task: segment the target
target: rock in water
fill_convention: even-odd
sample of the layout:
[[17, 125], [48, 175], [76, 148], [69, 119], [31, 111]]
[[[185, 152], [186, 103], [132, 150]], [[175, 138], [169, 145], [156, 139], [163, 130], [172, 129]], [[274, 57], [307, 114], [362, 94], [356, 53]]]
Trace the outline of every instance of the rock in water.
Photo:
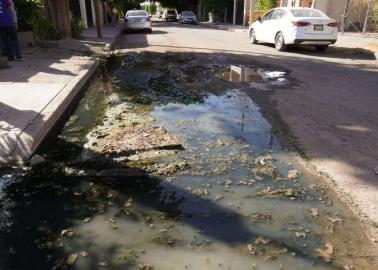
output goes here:
[[30, 160], [30, 166], [34, 167], [35, 166], [39, 165], [47, 161], [46, 160], [43, 156], [38, 155], [34, 155]]

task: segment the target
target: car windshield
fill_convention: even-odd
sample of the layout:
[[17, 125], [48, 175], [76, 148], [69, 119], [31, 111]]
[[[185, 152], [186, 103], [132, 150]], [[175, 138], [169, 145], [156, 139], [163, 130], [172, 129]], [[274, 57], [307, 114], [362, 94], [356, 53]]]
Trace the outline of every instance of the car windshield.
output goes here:
[[317, 10], [311, 9], [290, 9], [291, 13], [296, 17], [326, 17], [323, 13]]
[[194, 16], [194, 13], [190, 11], [184, 11], [183, 10], [182, 15], [187, 16]]
[[174, 15], [177, 13], [173, 10], [169, 10], [168, 12], [167, 10], [167, 14]]
[[147, 13], [144, 11], [129, 11], [128, 13], [127, 11], [127, 16], [147, 16]]

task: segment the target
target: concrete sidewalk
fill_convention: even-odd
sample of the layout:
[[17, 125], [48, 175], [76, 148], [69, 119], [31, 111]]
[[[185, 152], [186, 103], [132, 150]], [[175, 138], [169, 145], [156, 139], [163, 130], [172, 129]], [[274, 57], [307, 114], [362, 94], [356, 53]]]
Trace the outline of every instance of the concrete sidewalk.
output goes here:
[[117, 43], [122, 33], [123, 28], [123, 24], [117, 24], [113, 25], [107, 25], [103, 27], [103, 37], [98, 39], [97, 34], [97, 29], [93, 27], [86, 29], [84, 29], [82, 35], [81, 39], [63, 39], [55, 41], [47, 41], [43, 42], [43, 47], [56, 48], [70, 50], [80, 52], [100, 54], [104, 52], [111, 51]]
[[59, 45], [51, 48], [29, 48], [23, 51], [25, 62], [8, 62], [9, 68], [0, 69], [0, 163], [21, 163], [28, 160], [68, 107], [99, 65], [94, 57], [86, 56], [88, 51], [94, 51], [101, 52], [112, 47], [121, 33], [121, 29], [117, 27], [105, 27], [104, 32], [104, 38], [100, 39], [96, 38], [94, 29], [89, 29], [84, 32], [83, 40], [67, 40], [59, 41]]

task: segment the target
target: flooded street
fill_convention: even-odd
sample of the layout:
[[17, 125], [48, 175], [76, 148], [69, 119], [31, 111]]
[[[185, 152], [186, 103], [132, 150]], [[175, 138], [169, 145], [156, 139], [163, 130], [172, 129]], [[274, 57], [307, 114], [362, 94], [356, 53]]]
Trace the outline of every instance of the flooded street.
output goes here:
[[48, 161], [33, 168], [5, 169], [0, 172], [0, 269], [128, 269], [161, 270], [196, 269], [211, 270], [215, 269], [240, 270], [254, 269], [269, 270], [281, 269], [328, 270], [377, 269], [377, 255], [358, 220], [348, 208], [330, 191], [324, 181], [312, 173], [281, 145], [271, 125], [263, 116], [253, 98], [253, 91], [266, 92], [270, 90], [285, 91], [292, 82], [286, 71], [239, 63], [216, 62], [211, 55], [196, 56], [189, 53], [146, 53], [129, 53], [122, 57], [122, 67], [110, 73], [106, 81], [96, 77], [59, 134], [38, 151]]

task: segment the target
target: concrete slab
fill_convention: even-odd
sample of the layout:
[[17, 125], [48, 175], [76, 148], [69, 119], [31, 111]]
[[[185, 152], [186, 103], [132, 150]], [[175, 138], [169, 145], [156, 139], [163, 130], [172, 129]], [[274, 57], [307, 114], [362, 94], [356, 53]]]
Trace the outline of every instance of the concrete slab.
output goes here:
[[61, 116], [97, 67], [97, 61], [91, 57], [86, 57], [71, 51], [55, 49], [38, 49], [25, 54], [25, 62], [11, 62], [9, 68], [0, 70], [0, 163], [20, 163], [29, 159], [32, 154]]

